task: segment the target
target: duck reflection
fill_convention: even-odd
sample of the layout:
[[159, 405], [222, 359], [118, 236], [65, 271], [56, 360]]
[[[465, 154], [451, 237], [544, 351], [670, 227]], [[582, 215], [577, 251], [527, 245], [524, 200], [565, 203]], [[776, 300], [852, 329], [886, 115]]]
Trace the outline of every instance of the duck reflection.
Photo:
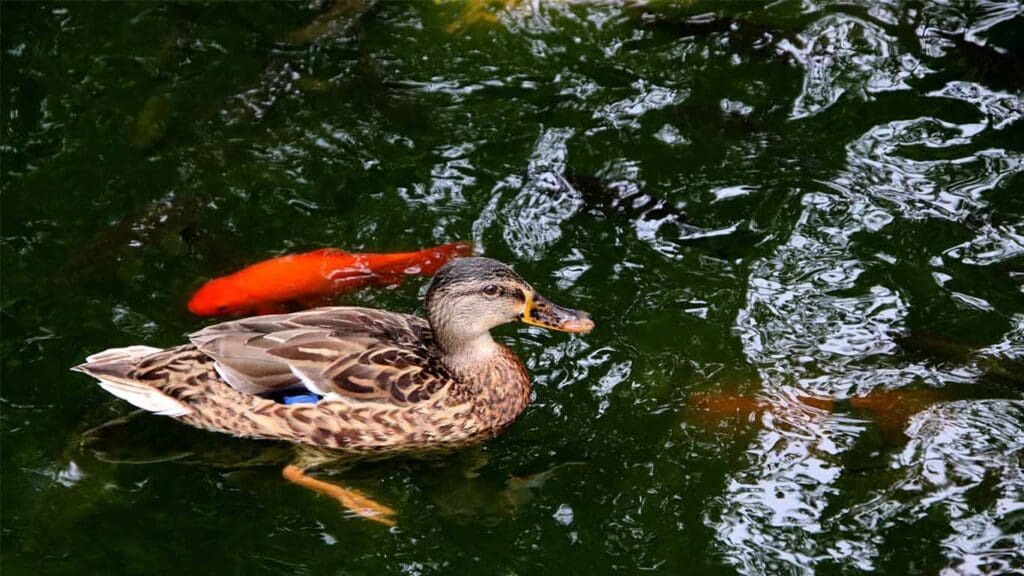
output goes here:
[[[546, 469], [522, 475], [503, 475], [485, 470], [490, 462], [488, 454], [479, 448], [453, 453], [424, 454], [421, 458], [381, 462], [370, 459], [356, 459], [327, 450], [281, 442], [223, 438], [149, 419], [136, 419], [137, 412], [112, 420], [81, 434], [80, 450], [102, 462], [139, 465], [172, 462], [238, 473], [263, 469], [274, 474], [284, 466], [284, 477], [295, 484], [336, 500], [354, 516], [365, 518], [389, 527], [397, 525], [398, 511], [374, 499], [368, 492], [321, 479], [342, 477], [362, 486], [372, 485], [375, 480], [399, 468], [410, 470], [418, 486], [444, 518], [458, 523], [496, 525], [524, 510], [547, 481], [566, 468], [583, 464], [573, 461], [558, 463]], [[88, 458], [71, 458], [76, 468], [89, 466]]]

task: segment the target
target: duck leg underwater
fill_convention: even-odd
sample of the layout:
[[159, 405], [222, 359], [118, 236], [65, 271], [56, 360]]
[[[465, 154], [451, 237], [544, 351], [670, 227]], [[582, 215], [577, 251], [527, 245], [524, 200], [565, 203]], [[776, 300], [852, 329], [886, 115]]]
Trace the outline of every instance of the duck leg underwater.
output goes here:
[[289, 464], [282, 469], [282, 476], [288, 481], [307, 489], [334, 499], [347, 509], [362, 517], [387, 526], [396, 526], [394, 510], [375, 501], [357, 490], [347, 488], [308, 476], [302, 468]]

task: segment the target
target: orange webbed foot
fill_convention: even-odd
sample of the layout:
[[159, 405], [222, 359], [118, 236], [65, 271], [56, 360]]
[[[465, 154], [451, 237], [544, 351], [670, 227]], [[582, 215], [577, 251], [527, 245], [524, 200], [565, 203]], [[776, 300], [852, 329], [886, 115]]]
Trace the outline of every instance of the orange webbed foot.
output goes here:
[[360, 516], [387, 526], [396, 526], [394, 517], [396, 513], [393, 509], [378, 503], [357, 490], [344, 488], [335, 484], [316, 479], [306, 475], [304, 471], [295, 465], [287, 465], [282, 471], [282, 476], [288, 481], [313, 491], [330, 497], [336, 500], [349, 510]]

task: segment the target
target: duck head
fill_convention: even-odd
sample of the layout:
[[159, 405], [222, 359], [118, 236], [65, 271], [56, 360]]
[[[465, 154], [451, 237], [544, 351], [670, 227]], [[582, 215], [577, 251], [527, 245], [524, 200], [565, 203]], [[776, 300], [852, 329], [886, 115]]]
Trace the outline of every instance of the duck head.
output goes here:
[[443, 351], [450, 354], [493, 343], [488, 335], [491, 329], [500, 325], [517, 321], [554, 330], [577, 333], [588, 333], [595, 325], [588, 313], [556, 305], [541, 295], [507, 265], [489, 258], [473, 257], [453, 260], [444, 265], [434, 276], [426, 297], [427, 318]]

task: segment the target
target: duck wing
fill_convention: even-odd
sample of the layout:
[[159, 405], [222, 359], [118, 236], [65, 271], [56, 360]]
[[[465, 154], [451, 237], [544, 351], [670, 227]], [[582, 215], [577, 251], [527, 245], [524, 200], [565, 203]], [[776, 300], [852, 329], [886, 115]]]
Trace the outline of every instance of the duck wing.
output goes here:
[[326, 307], [290, 314], [260, 316], [213, 325], [190, 335], [190, 340], [199, 350], [213, 359], [218, 374], [235, 389], [248, 394], [262, 394], [304, 386], [316, 394], [325, 395], [331, 394], [358, 402], [374, 402], [402, 405], [425, 401], [454, 379], [440, 361], [428, 322], [415, 316], [357, 307]]

